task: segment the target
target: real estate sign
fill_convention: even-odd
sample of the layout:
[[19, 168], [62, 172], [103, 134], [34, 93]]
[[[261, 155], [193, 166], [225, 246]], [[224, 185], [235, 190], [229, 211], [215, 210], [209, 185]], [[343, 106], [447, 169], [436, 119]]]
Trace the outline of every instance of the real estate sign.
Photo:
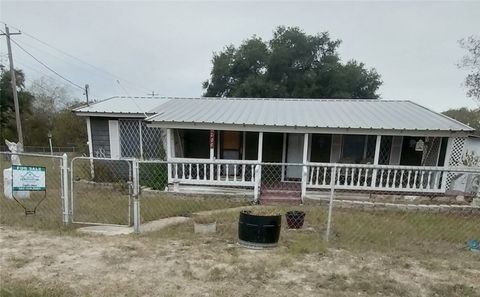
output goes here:
[[46, 171], [45, 167], [37, 166], [30, 166], [12, 165], [12, 191], [46, 191], [45, 179], [45, 175]]

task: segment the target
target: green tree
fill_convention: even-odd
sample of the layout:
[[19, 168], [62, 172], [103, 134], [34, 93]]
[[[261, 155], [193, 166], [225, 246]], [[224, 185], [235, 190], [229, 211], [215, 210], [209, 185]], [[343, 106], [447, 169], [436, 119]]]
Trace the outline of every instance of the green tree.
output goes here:
[[[18, 141], [15, 118], [15, 113], [10, 71], [3, 71], [0, 76], [0, 139], [2, 142], [6, 139], [13, 141]], [[21, 120], [23, 124], [26, 117], [32, 114], [32, 105], [34, 97], [31, 93], [25, 90], [25, 76], [22, 70], [15, 70], [16, 78], [17, 90]]]
[[340, 40], [332, 40], [327, 32], [314, 35], [308, 35], [297, 27], [286, 27], [280, 26], [274, 32], [273, 38], [267, 42], [256, 36], [246, 40], [237, 48], [231, 44], [219, 53], [214, 53], [210, 78], [202, 84], [205, 91], [204, 96], [215, 97], [249, 97], [312, 98], [378, 98], [377, 90], [382, 83], [380, 76], [373, 68], [367, 69], [364, 64], [353, 60], [342, 64], [337, 50], [341, 42]]
[[480, 110], [476, 109], [471, 109], [464, 107], [463, 108], [455, 109], [451, 109], [447, 111], [446, 111], [442, 113], [467, 125], [468, 125], [476, 130], [475, 134], [480, 136]]
[[467, 69], [469, 72], [466, 77], [464, 83], [467, 88], [467, 96], [477, 101], [480, 107], [480, 37], [470, 36], [459, 41], [461, 47], [467, 51], [467, 53], [462, 59], [458, 66], [463, 69]]

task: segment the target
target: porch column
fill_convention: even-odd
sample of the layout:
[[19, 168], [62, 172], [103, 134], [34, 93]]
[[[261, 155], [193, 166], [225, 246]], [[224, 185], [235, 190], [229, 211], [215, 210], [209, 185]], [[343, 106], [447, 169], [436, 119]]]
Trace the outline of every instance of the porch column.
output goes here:
[[168, 183], [170, 184], [172, 181], [172, 173], [171, 169], [172, 167], [170, 161], [171, 163], [172, 153], [172, 129], [168, 128], [166, 130], [166, 147], [167, 145], [166, 152], [168, 173]]
[[[374, 165], [379, 165], [379, 159], [381, 143], [381, 135], [377, 135], [376, 140], [375, 152], [374, 157]], [[375, 187], [376, 185], [377, 169], [373, 169], [372, 176], [372, 187]]]
[[[210, 130], [209, 142], [210, 156], [210, 179], [213, 180], [214, 172], [214, 157], [215, 139], [215, 130]], [[218, 139], [217, 140], [218, 142]]]
[[308, 158], [309, 138], [309, 134], [305, 132], [304, 137], [303, 160], [302, 173], [301, 192], [302, 204], [306, 194], [306, 189], [308, 177], [308, 173], [307, 166]]
[[[261, 174], [261, 164], [258, 164], [255, 167], [255, 173], [254, 171], [255, 176], [254, 183], [254, 201], [257, 202], [259, 198], [260, 194]], [[263, 142], [263, 132], [259, 132], [258, 145], [258, 152], [257, 159], [258, 163], [262, 162]]]
[[262, 162], [263, 143], [263, 132], [259, 132], [258, 145], [258, 159], [257, 157], [258, 162]]
[[90, 117], [87, 117], [86, 119], [87, 131], [88, 145], [90, 161], [90, 171], [92, 180], [94, 179], [95, 175], [93, 158], [94, 156], [93, 149], [92, 134]]

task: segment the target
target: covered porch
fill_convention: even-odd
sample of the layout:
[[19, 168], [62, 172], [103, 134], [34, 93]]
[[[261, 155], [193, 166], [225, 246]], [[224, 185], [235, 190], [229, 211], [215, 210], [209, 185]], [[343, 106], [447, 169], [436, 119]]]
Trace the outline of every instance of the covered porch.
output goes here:
[[331, 188], [372, 192], [377, 191], [404, 193], [440, 194], [446, 191], [453, 175], [445, 171], [462, 163], [465, 139], [474, 129], [409, 101], [387, 100], [349, 99], [342, 100], [330, 99], [231, 98], [180, 98], [169, 101], [156, 110], [157, 114], [146, 119], [150, 126], [167, 129], [167, 158], [169, 162], [168, 179], [171, 185], [193, 185], [252, 189], [255, 200], [268, 195], [277, 196], [285, 193], [303, 199], [312, 193]]
[[333, 134], [222, 130], [182, 129], [168, 128], [167, 133], [167, 161], [169, 161], [168, 180], [173, 187], [180, 185], [212, 186], [246, 188], [252, 189], [256, 201], [262, 196], [271, 194], [278, 195], [285, 194], [303, 199], [310, 193], [331, 188], [333, 181], [337, 189], [369, 191], [386, 191], [402, 193], [445, 193], [446, 179], [443, 175], [443, 170], [453, 139], [447, 137], [412, 135]]

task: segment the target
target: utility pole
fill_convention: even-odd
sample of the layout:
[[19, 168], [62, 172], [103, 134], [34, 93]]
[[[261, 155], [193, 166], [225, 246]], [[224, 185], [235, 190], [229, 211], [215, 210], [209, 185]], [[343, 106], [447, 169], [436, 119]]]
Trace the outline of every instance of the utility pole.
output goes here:
[[85, 90], [86, 102], [88, 106], [89, 104], [89, 85], [87, 84], [85, 84]]
[[7, 25], [5, 23], [5, 34], [0, 34], [1, 35], [5, 35], [7, 40], [7, 45], [10, 67], [11, 83], [13, 94], [14, 104], [16, 119], [17, 132], [18, 138], [18, 142], [22, 143], [21, 149], [23, 152], [23, 144], [24, 146], [23, 138], [23, 134], [21, 124], [18, 97], [17, 93], [16, 78], [14, 66], [12, 53], [10, 39], [10, 35], [19, 35], [22, 33], [18, 32], [14, 33], [10, 33]]

